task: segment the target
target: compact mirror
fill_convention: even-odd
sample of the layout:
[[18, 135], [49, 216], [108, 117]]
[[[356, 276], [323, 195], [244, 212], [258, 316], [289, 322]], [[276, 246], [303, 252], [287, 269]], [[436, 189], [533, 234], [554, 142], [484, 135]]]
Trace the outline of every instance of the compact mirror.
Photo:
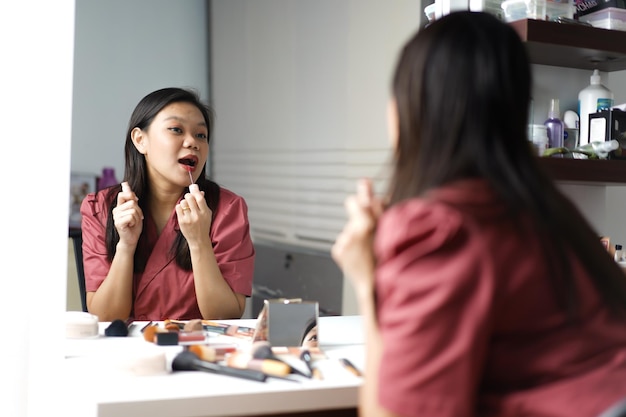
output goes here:
[[265, 300], [263, 308], [258, 316], [257, 325], [254, 337], [254, 341], [268, 341], [271, 346], [290, 347], [300, 346], [309, 347], [317, 347], [318, 302], [308, 301], [303, 301], [300, 299], [272, 299], [270, 300]]

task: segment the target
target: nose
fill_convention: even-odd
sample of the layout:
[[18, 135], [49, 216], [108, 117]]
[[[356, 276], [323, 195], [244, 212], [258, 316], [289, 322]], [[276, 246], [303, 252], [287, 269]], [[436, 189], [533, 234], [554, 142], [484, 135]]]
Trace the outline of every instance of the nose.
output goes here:
[[191, 134], [187, 134], [184, 141], [183, 146], [187, 148], [195, 149], [195, 150], [199, 149], [199, 141]]

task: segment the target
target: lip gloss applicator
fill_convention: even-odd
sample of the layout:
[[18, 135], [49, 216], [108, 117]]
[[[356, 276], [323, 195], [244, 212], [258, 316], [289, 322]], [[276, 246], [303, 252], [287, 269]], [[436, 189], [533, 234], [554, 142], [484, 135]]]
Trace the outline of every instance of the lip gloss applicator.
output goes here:
[[185, 168], [188, 172], [190, 180], [190, 186], [194, 184], [193, 178], [191, 173], [192, 169], [192, 167], [188, 165], [186, 165]]

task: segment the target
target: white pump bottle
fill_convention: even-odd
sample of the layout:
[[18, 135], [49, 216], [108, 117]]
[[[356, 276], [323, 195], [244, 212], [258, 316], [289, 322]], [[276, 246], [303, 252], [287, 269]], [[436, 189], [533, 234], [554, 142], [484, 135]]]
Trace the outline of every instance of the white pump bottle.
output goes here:
[[608, 88], [601, 84], [601, 77], [598, 69], [594, 69], [593, 73], [590, 78], [590, 85], [579, 92], [578, 99], [580, 132], [579, 137], [579, 144], [582, 145], [589, 143], [589, 115], [597, 112], [603, 109], [608, 109], [612, 107], [614, 98], [613, 94]]

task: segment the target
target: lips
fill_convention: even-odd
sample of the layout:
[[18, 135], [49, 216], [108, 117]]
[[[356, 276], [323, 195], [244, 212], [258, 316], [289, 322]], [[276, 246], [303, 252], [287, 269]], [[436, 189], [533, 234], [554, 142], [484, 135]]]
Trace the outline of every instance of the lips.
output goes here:
[[194, 168], [198, 163], [198, 159], [196, 156], [192, 155], [188, 155], [178, 160], [179, 163], [189, 167]]

